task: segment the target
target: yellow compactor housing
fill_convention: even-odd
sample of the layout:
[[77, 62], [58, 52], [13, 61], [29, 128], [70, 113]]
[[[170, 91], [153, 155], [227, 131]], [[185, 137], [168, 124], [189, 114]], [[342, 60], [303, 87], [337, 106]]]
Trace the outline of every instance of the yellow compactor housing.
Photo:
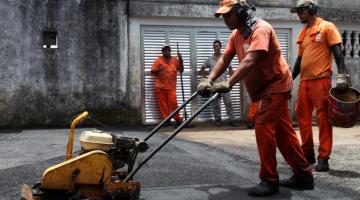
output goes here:
[[138, 152], [142, 152], [146, 151], [148, 147], [146, 143], [139, 141], [139, 139], [126, 136], [119, 134], [118, 135], [97, 130], [93, 131], [84, 131], [79, 138], [83, 153], [73, 158], [73, 142], [75, 126], [81, 121], [88, 116], [88, 112], [83, 112], [73, 121], [70, 129], [66, 154], [66, 160], [45, 170], [40, 183], [36, 184], [31, 188], [24, 184], [21, 189], [21, 194], [23, 199], [30, 200], [65, 199], [107, 199], [130, 200], [138, 200], [140, 192], [140, 183], [134, 180], [122, 181], [132, 169]]

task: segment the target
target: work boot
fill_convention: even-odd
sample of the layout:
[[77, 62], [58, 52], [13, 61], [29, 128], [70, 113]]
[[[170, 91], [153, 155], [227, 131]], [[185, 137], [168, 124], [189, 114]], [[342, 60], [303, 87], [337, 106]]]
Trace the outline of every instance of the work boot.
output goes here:
[[324, 172], [329, 171], [329, 164], [327, 159], [319, 158], [318, 161], [318, 163], [316, 167], [315, 168], [316, 171], [319, 172]]
[[166, 127], [171, 125], [170, 122], [170, 120], [166, 121], [162, 126], [162, 127]]
[[306, 177], [301, 177], [293, 176], [290, 178], [285, 180], [281, 180], [279, 181], [279, 185], [284, 187], [297, 189], [304, 190], [313, 190], [314, 188], [314, 180], [312, 176]]
[[309, 164], [315, 164], [316, 163], [315, 154], [310, 154], [312, 155], [307, 155], [305, 156], [307, 161], [308, 161]]
[[279, 186], [276, 184], [271, 184], [265, 181], [261, 181], [259, 184], [253, 187], [249, 188], [248, 193], [248, 195], [252, 196], [256, 196], [258, 197], [263, 196], [267, 196], [279, 193]]
[[179, 121], [175, 121], [173, 125], [173, 126], [175, 129], [179, 127], [179, 126], [183, 123]]

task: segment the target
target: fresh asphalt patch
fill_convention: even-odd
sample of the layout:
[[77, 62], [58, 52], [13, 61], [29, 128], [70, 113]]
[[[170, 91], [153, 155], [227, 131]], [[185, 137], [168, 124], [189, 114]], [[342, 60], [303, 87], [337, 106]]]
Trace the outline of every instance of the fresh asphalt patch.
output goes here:
[[[258, 183], [259, 163], [256, 146], [247, 144], [234, 146], [219, 144], [214, 145], [182, 138], [175, 138], [157, 154], [135, 175], [134, 179], [140, 181], [142, 186], [140, 198], [144, 200], [212, 200], [259, 199], [247, 196], [247, 189]], [[359, 199], [359, 186], [353, 188], [360, 176], [356, 168], [348, 168], [339, 164], [332, 163], [332, 171], [325, 173], [314, 172], [315, 178], [315, 189], [306, 191], [291, 190], [286, 188], [280, 188], [280, 193], [265, 199], [293, 200], [302, 199], [327, 199], [342, 200]], [[66, 141], [66, 137], [61, 137], [54, 142], [53, 136], [48, 136], [50, 141], [37, 141], [41, 143], [53, 143], [52, 148], [48, 148], [46, 158], [53, 154], [51, 159], [36, 159], [30, 164], [17, 164], [0, 170], [0, 200], [18, 200], [20, 196], [20, 186], [24, 183], [30, 185], [40, 181], [43, 171], [49, 167], [64, 161], [64, 156], [58, 156], [65, 153], [63, 147], [59, 148], [60, 139]], [[142, 160], [167, 137], [162, 134], [157, 134], [148, 141], [150, 148], [147, 152], [139, 155], [138, 162]], [[278, 152], [278, 169], [280, 178], [287, 178], [291, 176], [291, 171]], [[358, 149], [353, 149], [346, 145], [338, 145], [334, 150], [334, 155], [340, 155], [345, 156], [348, 151], [352, 156]], [[1, 140], [5, 145], [8, 140], [14, 143], [19, 142], [8, 135], [4, 137], [0, 136]], [[146, 133], [140, 132], [131, 132], [127, 134], [143, 138]], [[42, 156], [40, 149], [31, 151], [34, 157]], [[8, 158], [14, 152], [4, 148], [2, 153], [6, 152]], [[16, 162], [19, 163], [28, 163], [30, 159], [29, 155], [25, 155], [27, 162]], [[22, 136], [23, 140], [19, 145], [27, 138]], [[347, 163], [344, 160], [341, 164]]]

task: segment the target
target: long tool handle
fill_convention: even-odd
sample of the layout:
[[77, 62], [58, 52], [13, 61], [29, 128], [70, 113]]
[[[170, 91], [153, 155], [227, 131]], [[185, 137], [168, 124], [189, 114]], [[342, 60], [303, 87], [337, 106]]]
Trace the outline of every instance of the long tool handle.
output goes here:
[[220, 97], [220, 95], [221, 94], [217, 93], [214, 95], [204, 104], [192, 115], [191, 115], [189, 119], [183, 122], [171, 135], [167, 137], [167, 139], [154, 150], [150, 153], [150, 155], [145, 158], [134, 170], [129, 173], [127, 177], [122, 181], [124, 182], [128, 182], [143, 165], [149, 160], [160, 150], [171, 140], [188, 124], [201, 112], [210, 104]]
[[[184, 89], [183, 78], [182, 74], [184, 70], [184, 67], [182, 57], [180, 52], [178, 42], [177, 44], [177, 53], [179, 61], [182, 66], [183, 70], [180, 73], [181, 90], [182, 94], [182, 99], [184, 103], [185, 101], [185, 96]], [[187, 116], [186, 105], [184, 108], [184, 116], [185, 120], [187, 120]]]
[[[183, 82], [182, 71], [180, 74], [181, 86], [182, 94], [182, 98], [183, 102], [185, 102], [185, 98], [184, 89]], [[187, 119], [187, 115], [186, 106], [184, 106], [184, 117], [186, 121]]]
[[169, 120], [177, 113], [183, 108], [191, 101], [196, 97], [198, 93], [196, 91], [192, 96], [181, 105], [174, 111], [165, 119], [156, 126], [148, 135], [144, 140], [145, 142], [157, 132], [163, 125], [164, 124]]

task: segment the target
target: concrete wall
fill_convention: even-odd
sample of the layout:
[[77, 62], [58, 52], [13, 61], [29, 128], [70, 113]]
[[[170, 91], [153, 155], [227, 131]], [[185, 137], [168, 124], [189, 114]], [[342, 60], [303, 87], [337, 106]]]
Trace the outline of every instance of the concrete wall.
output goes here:
[[[360, 8], [360, 2], [352, 0], [340, 0], [342, 1], [334, 0], [318, 0], [318, 3], [320, 7], [337, 9], [338, 8], [351, 10], [355, 10]], [[132, 2], [151, 3], [162, 4], [166, 3], [173, 4], [178, 4], [189, 5], [193, 4], [204, 5], [218, 5], [219, 0], [131, 0]], [[290, 7], [294, 5], [295, 5], [297, 0], [247, 0], [247, 2], [254, 4], [257, 6], [262, 7]], [[159, 9], [161, 9], [161, 6], [159, 6]]]
[[[138, 120], [133, 111], [128, 105], [127, 91], [128, 55], [126, 1], [102, 0], [68, 0], [64, 1], [52, 0], [1, 0], [0, 5], [0, 72], [0, 126], [22, 126], [61, 125], [68, 124], [74, 115], [85, 110], [92, 112], [99, 120], [106, 118], [107, 123], [118, 123], [129, 120], [134, 123]], [[56, 30], [58, 34], [58, 49], [43, 49], [42, 31], [49, 28]]]

